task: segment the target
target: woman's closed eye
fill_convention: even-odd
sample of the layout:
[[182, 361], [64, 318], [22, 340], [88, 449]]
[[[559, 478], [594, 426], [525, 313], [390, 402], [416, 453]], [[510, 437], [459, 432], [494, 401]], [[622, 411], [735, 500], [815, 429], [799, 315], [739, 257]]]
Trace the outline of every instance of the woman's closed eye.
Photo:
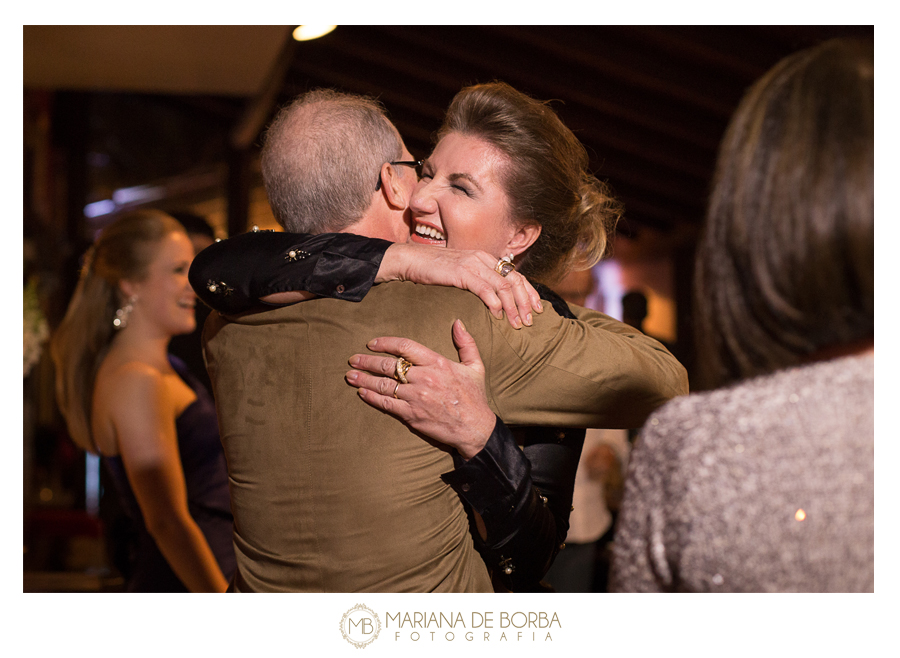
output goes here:
[[[471, 197], [472, 195], [471, 191], [464, 185], [452, 182], [447, 185], [451, 189], [464, 194]], [[431, 182], [434, 176], [430, 173], [423, 172], [419, 180], [427, 182]]]
[[471, 179], [471, 177], [465, 174], [455, 174], [450, 176], [449, 175], [448, 183], [451, 188], [464, 194], [469, 197], [473, 197], [479, 188]]

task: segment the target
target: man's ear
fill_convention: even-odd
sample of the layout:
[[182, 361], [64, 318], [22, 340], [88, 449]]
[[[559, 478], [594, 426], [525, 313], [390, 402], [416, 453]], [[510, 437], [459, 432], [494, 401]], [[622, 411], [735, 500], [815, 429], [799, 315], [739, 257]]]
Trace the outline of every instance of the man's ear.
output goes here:
[[416, 174], [411, 171], [401, 173], [399, 168], [386, 162], [382, 167], [381, 172], [382, 189], [389, 205], [397, 209], [407, 209], [411, 190], [411, 187], [404, 184], [405, 181], [403, 176]]
[[506, 247], [505, 253], [509, 254], [518, 255], [525, 251], [537, 240], [541, 233], [542, 227], [536, 224], [525, 224], [516, 228]]

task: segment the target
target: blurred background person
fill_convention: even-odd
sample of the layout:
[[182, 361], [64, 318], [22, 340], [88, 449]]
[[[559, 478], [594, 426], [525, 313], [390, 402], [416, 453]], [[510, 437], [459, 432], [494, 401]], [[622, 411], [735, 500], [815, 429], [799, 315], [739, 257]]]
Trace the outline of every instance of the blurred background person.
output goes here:
[[[608, 545], [612, 538], [614, 515], [622, 495], [623, 475], [629, 451], [628, 430], [616, 429], [587, 429], [582, 453], [577, 467], [569, 525], [564, 549], [560, 551], [544, 579], [557, 592], [569, 593], [606, 591], [609, 565]], [[570, 273], [555, 285], [554, 289], [566, 302], [585, 307], [596, 288], [593, 271], [589, 269]]]
[[622, 296], [622, 304], [623, 322], [643, 332], [643, 325], [648, 313], [648, 307], [646, 295], [638, 291], [631, 291]]
[[193, 331], [195, 297], [186, 277], [194, 251], [182, 225], [160, 211], [137, 211], [121, 217], [105, 228], [87, 253], [79, 283], [63, 321], [52, 340], [51, 349], [57, 370], [57, 395], [73, 441], [83, 449], [100, 455], [138, 532], [138, 543], [128, 585], [128, 591], [224, 591], [234, 568], [231, 514], [226, 470], [212, 398], [179, 360], [166, 354], [171, 336]]
[[[648, 316], [648, 297], [639, 290], [632, 290], [623, 295], [621, 302], [623, 322], [654, 338], [662, 344], [684, 365], [689, 365], [691, 357], [677, 341], [669, 341], [651, 332], [647, 332], [643, 327]], [[637, 429], [629, 432], [630, 441], [633, 443], [637, 435]]]
[[613, 589], [620, 591], [874, 591], [874, 255], [873, 112], [874, 67], [872, 43], [836, 40], [787, 57], [749, 89], [732, 119], [721, 146], [696, 271], [697, 322], [703, 381], [720, 389], [672, 401], [650, 417], [633, 452], [614, 546]]

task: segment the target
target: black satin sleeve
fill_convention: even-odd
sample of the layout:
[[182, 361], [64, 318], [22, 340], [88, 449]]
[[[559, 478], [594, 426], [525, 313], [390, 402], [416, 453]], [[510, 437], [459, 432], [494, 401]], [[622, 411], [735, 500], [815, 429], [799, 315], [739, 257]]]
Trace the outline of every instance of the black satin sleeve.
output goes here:
[[562, 546], [568, 531], [576, 470], [584, 442], [585, 430], [535, 427], [510, 429], [498, 418], [494, 431], [484, 448], [467, 462], [455, 454], [456, 470], [442, 475], [442, 479], [455, 489], [466, 504], [481, 515], [487, 534], [484, 540], [473, 526], [473, 535], [477, 547], [496, 580], [512, 592], [544, 591], [545, 587], [540, 583]]
[[239, 313], [266, 306], [259, 298], [275, 293], [305, 291], [321, 296], [351, 301], [360, 301], [372, 286], [384, 255], [391, 242], [347, 233], [334, 233], [313, 235], [268, 231], [254, 231], [217, 242], [197, 254], [190, 268], [189, 280], [198, 297], [206, 304], [223, 314]]
[[[508, 427], [498, 418], [490, 438], [482, 450], [468, 461], [454, 454], [455, 470], [442, 475], [442, 479], [456, 491], [463, 501], [482, 517], [487, 534], [483, 540], [473, 524], [475, 544], [496, 580], [505, 588], [514, 592], [547, 591], [541, 581], [561, 549], [568, 531], [576, 473], [585, 437], [585, 429], [538, 427]], [[560, 315], [575, 318], [563, 300], [543, 286], [535, 285], [542, 298], [549, 301]]]

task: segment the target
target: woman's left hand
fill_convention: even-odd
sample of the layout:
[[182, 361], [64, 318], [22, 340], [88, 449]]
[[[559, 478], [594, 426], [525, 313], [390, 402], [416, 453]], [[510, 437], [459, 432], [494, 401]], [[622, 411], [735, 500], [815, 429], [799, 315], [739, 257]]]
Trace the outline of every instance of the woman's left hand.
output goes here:
[[[494, 428], [496, 417], [487, 404], [484, 380], [485, 370], [474, 340], [458, 319], [453, 325], [452, 332], [461, 362], [456, 363], [414, 341], [405, 338], [383, 337], [374, 339], [367, 345], [371, 351], [395, 355], [390, 357], [356, 354], [348, 361], [353, 368], [346, 376], [349, 383], [358, 388], [360, 397], [370, 405], [395, 416], [420, 432], [457, 450], [463, 458], [470, 459], [484, 447]], [[404, 384], [393, 378], [399, 355], [412, 364], [405, 376], [408, 382]]]

